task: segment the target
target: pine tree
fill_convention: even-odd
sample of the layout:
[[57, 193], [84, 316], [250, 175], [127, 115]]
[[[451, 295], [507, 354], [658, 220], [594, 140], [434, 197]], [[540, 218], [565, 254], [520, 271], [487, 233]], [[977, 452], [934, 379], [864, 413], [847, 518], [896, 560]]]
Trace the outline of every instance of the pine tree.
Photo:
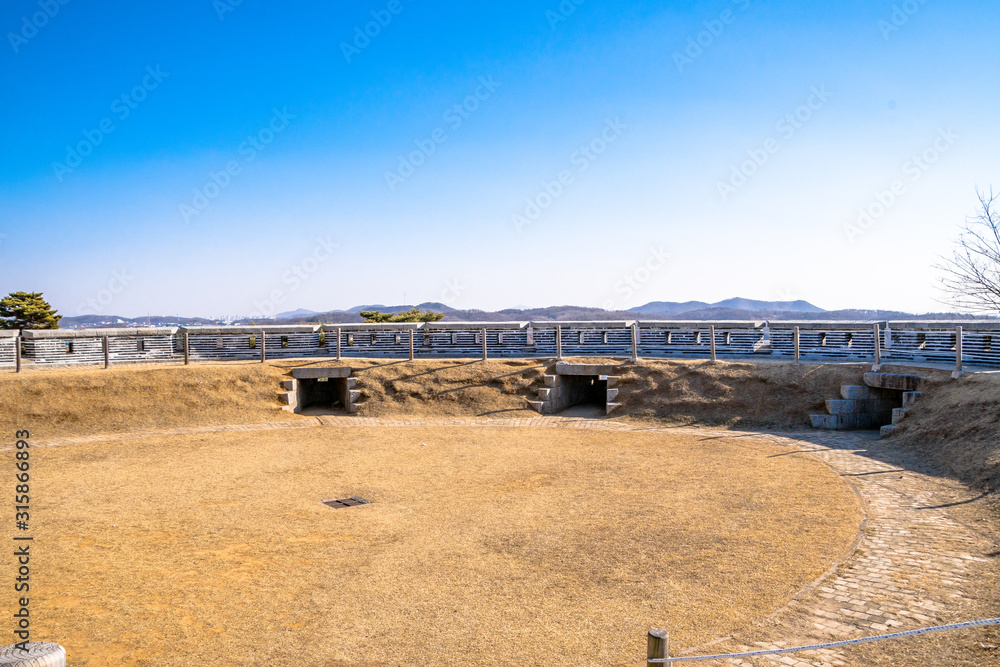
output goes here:
[[0, 329], [59, 329], [58, 323], [62, 316], [57, 314], [44, 299], [41, 293], [14, 292], [0, 300]]
[[435, 322], [443, 319], [444, 314], [431, 311], [427, 311], [421, 312], [418, 308], [407, 311], [403, 311], [397, 314], [385, 313], [378, 311], [360, 311], [360, 315], [365, 318], [366, 323], [409, 322]]

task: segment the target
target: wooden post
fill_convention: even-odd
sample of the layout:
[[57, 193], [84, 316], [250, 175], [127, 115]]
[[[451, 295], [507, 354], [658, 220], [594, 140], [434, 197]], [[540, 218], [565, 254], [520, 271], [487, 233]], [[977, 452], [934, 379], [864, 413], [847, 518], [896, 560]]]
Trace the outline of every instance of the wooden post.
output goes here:
[[261, 347], [260, 362], [265, 364], [266, 356], [266, 343], [265, 332], [263, 329], [261, 332]]
[[963, 369], [963, 328], [959, 325], [956, 329], [956, 343], [955, 347], [956, 351], [956, 365], [955, 370], [952, 375], [953, 378], [957, 378], [962, 375]]
[[414, 360], [414, 330], [410, 328], [409, 333], [409, 360]]
[[875, 363], [872, 371], [878, 371], [881, 363], [881, 351], [880, 328], [880, 324], [876, 323], [873, 325], [874, 339], [874, 345]]
[[21, 348], [21, 337], [17, 336], [15, 339], [15, 350], [16, 372], [19, 373], [21, 372], [22, 363]]
[[657, 667], [668, 663], [655, 663], [649, 661], [655, 659], [663, 659], [669, 657], [669, 635], [666, 630], [653, 628], [648, 632], [647, 641], [647, 667]]
[[795, 363], [798, 364], [800, 360], [800, 329], [797, 325], [793, 330], [794, 358]]
[[342, 334], [342, 329], [338, 327], [336, 330], [337, 341], [336, 342], [336, 357], [338, 361], [342, 359], [342, 344], [341, 340]]
[[109, 368], [110, 364], [109, 343], [109, 338], [106, 334], [103, 338], [103, 344], [104, 366], [105, 369]]
[[482, 360], [487, 360], [487, 331], [485, 328], [481, 330], [482, 355]]
[[716, 344], [715, 326], [710, 324], [709, 328], [710, 340], [710, 350], [711, 360], [713, 363], [717, 361]]
[[561, 325], [556, 325], [556, 353], [557, 359], [562, 359], [562, 353], [561, 330]]
[[638, 326], [634, 322], [631, 328], [632, 340], [632, 361], [634, 362], [638, 361]]
[[184, 364], [189, 366], [190, 360], [190, 343], [189, 334], [186, 330], [184, 333]]

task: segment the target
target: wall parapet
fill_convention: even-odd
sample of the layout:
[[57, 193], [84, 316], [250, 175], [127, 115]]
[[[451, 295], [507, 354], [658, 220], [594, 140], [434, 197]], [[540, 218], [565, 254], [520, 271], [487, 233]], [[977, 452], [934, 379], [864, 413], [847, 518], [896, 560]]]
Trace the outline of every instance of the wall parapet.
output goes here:
[[[24, 363], [43, 365], [95, 364], [104, 362], [106, 343], [108, 363], [195, 360], [226, 360], [305, 357], [444, 358], [479, 357], [485, 352], [490, 357], [547, 357], [566, 356], [680, 358], [708, 358], [714, 350], [716, 357], [794, 359], [825, 361], [901, 363], [963, 363], [990, 368], [1000, 368], [1000, 320], [894, 321], [775, 321], [753, 320], [699, 321], [638, 319], [598, 321], [423, 322], [301, 325], [143, 327], [122, 329], [25, 330], [20, 338]], [[0, 366], [14, 365], [17, 331], [0, 331]]]

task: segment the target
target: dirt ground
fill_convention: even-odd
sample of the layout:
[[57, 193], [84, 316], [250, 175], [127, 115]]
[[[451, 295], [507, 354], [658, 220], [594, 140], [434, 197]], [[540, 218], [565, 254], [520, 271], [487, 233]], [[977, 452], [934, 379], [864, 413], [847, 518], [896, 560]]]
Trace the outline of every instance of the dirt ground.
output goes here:
[[[36, 451], [45, 463], [46, 549], [39, 565], [52, 635], [71, 648], [71, 664], [188, 664], [165, 656], [173, 643], [190, 652], [200, 645], [199, 664], [285, 664], [284, 653], [321, 645], [326, 665], [393, 664], [389, 646], [397, 637], [419, 654], [448, 641], [486, 654], [540, 637], [558, 653], [583, 645], [596, 664], [626, 664], [648, 626], [667, 625], [684, 646], [740, 625], [779, 599], [808, 573], [796, 570], [783, 580], [781, 561], [805, 536], [793, 533], [780, 543], [759, 542], [763, 519], [786, 517], [810, 527], [810, 507], [823, 507], [816, 484], [763, 486], [763, 500], [754, 495], [754, 481], [767, 480], [772, 461], [748, 458], [754, 430], [805, 431], [809, 417], [845, 383], [860, 384], [865, 365], [616, 360], [622, 406], [614, 418], [635, 424], [728, 426], [735, 437], [724, 441], [648, 440], [633, 434], [545, 433], [545, 447], [529, 446], [517, 433], [404, 430], [340, 431], [322, 429], [117, 440]], [[36, 439], [206, 426], [292, 422], [305, 418], [280, 410], [279, 383], [294, 366], [337, 363], [328, 359], [235, 363], [0, 372], [0, 433], [28, 427]], [[922, 370], [924, 397], [891, 438], [872, 446], [868, 455], [960, 481], [976, 491], [943, 500], [958, 520], [1000, 544], [1000, 374], [969, 375], [952, 382], [945, 372]], [[399, 361], [349, 360], [362, 395], [360, 417], [532, 416], [526, 405], [554, 364], [551, 359]], [[934, 659], [976, 665], [986, 635], [944, 634], [853, 649], [862, 664], [912, 664]], [[705, 479], [708, 470], [731, 505], [700, 505], [697, 487], [678, 487], [676, 479]], [[329, 511], [317, 499], [355, 493], [377, 495], [382, 500], [361, 509]], [[671, 517], [666, 534], [635, 523], [654, 515]], [[473, 509], [467, 523], [436, 500], [445, 493], [456, 506]], [[433, 610], [447, 605], [474, 633]], [[828, 543], [817, 543], [816, 564], [837, 550]], [[705, 447], [713, 464], [704, 471], [692, 466]], [[364, 512], [379, 520], [357, 526], [348, 518]], [[712, 527], [702, 542], [690, 535], [701, 524]], [[652, 477], [645, 469], [652, 465], [678, 477]], [[681, 563], [677, 543], [696, 558]], [[631, 553], [658, 553], [657, 559], [633, 559]], [[742, 535], [740, 544], [724, 540], [723, 532]], [[378, 580], [377, 596], [366, 597], [371, 581]], [[585, 487], [598, 491], [600, 499], [583, 497]], [[628, 547], [598, 540], [607, 534]], [[785, 494], [791, 505], [773, 504]]]
[[[649, 627], [669, 627], [679, 645], [697, 644], [743, 626], [780, 606], [844, 555], [858, 531], [861, 514], [854, 492], [822, 463], [743, 435], [727, 438], [675, 434], [454, 427], [372, 428], [355, 427], [180, 436], [33, 449], [37, 522], [33, 607], [36, 635], [62, 643], [72, 665], [544, 665], [567, 661], [584, 666], [640, 664]], [[373, 504], [334, 511], [319, 501], [353, 495], [371, 500]]]

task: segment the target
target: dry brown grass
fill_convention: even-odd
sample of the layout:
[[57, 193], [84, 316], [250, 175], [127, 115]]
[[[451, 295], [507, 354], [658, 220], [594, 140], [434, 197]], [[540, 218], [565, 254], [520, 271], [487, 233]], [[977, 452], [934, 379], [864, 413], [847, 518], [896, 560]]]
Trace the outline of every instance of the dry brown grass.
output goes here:
[[[515, 665], [633, 665], [641, 662], [648, 627], [669, 627], [676, 647], [702, 642], [761, 618], [827, 569], [853, 541], [860, 519], [857, 500], [841, 479], [819, 462], [746, 436], [718, 437], [633, 432], [465, 427], [363, 429], [317, 428], [303, 431], [185, 436], [34, 450], [36, 535], [32, 610], [37, 636], [62, 643], [72, 665]], [[370, 498], [374, 504], [345, 510], [326, 509], [320, 499], [354, 494]]]
[[761, 363], [690, 360], [679, 361], [642, 360], [622, 367], [621, 413], [635, 420], [650, 419], [667, 423], [716, 425], [733, 427], [801, 430], [810, 428], [809, 414], [826, 412], [824, 403], [826, 399], [839, 397], [841, 384], [861, 384], [863, 374], [871, 365], [815, 364], [809, 365], [766, 361]]
[[31, 429], [36, 438], [124, 432], [139, 430], [225, 424], [257, 423], [296, 418], [280, 410], [277, 392], [284, 370], [272, 364], [231, 363], [227, 364], [198, 364], [185, 367], [152, 365], [114, 367], [110, 369], [80, 368], [35, 370], [21, 374], [0, 373], [0, 432], [12, 433], [16, 429]]
[[985, 490], [1000, 490], [1000, 374], [964, 375], [955, 381], [938, 376], [925, 384], [922, 389], [924, 396], [899, 426], [899, 433], [892, 438], [916, 451], [939, 467], [962, 480]]
[[[186, 367], [149, 365], [103, 369], [49, 369], [21, 374], [0, 373], [0, 430], [30, 427], [41, 437], [51, 437], [223, 424], [250, 424], [300, 418], [279, 409], [279, 384], [295, 366], [338, 365], [332, 358], [254, 363], [197, 364]], [[614, 416], [659, 423], [724, 425], [741, 428], [799, 429], [808, 427], [808, 413], [823, 410], [823, 400], [838, 396], [840, 383], [859, 383], [865, 366], [724, 362], [643, 360], [636, 364], [617, 362], [616, 372], [622, 377], [619, 399], [624, 405]], [[362, 397], [360, 416], [532, 416], [526, 401], [535, 398], [544, 373], [555, 372], [552, 359], [389, 361], [346, 359], [339, 363], [352, 366]]]

